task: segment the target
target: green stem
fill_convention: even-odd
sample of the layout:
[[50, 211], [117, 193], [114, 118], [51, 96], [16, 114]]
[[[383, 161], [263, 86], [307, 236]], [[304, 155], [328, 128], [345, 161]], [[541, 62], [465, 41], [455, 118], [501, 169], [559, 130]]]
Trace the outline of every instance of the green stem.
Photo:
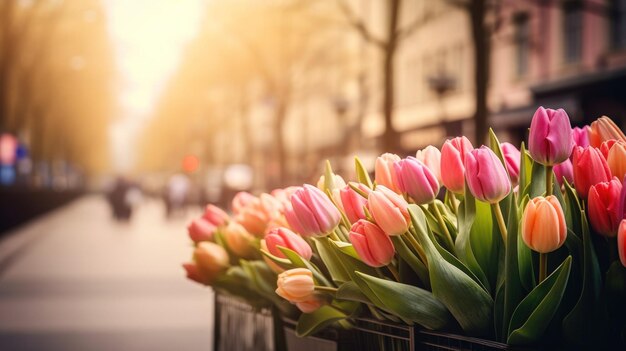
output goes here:
[[435, 215], [439, 223], [440, 227], [444, 233], [446, 241], [452, 251], [454, 250], [454, 243], [452, 239], [443, 217], [438, 207], [435, 203], [431, 203], [431, 207], [434, 208]]
[[390, 263], [387, 267], [391, 273], [394, 277], [396, 281], [400, 282], [400, 276], [398, 271], [394, 265]]
[[313, 288], [317, 291], [321, 291], [326, 292], [335, 293], [339, 290], [337, 288], [324, 286], [316, 286]]
[[547, 276], [547, 253], [540, 253], [539, 260], [539, 283], [541, 283]]
[[423, 249], [416, 240], [411, 234], [407, 232], [407, 233], [404, 234], [404, 236], [418, 255], [424, 264], [427, 264], [428, 261], [425, 253]]
[[546, 197], [552, 195], [553, 191], [553, 166], [546, 166]]
[[452, 192], [450, 192], [450, 199], [452, 210], [452, 212], [456, 215], [458, 215], [458, 201], [456, 197], [456, 194]]
[[491, 204], [491, 206], [492, 210], [495, 215], [502, 238], [502, 239], [506, 246], [507, 230], [506, 225], [503, 216], [499, 203], [494, 203], [496, 204]]

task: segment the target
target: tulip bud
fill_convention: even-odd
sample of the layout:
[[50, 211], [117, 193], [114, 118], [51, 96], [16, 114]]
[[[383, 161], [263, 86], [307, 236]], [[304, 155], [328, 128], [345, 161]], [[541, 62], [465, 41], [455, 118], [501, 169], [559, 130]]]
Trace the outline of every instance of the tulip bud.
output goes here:
[[503, 142], [505, 143], [501, 143], [501, 148], [504, 158], [510, 179], [513, 186], [517, 185], [519, 181], [520, 165], [521, 155], [520, 151], [513, 145], [507, 142]]
[[338, 225], [341, 218], [341, 214], [328, 197], [319, 189], [306, 183], [302, 188], [298, 189], [292, 196], [291, 201], [292, 208], [285, 213], [288, 222], [292, 228], [296, 230], [300, 234], [306, 236], [320, 236], [329, 234]]
[[464, 193], [465, 187], [465, 158], [467, 153], [474, 149], [469, 140], [465, 137], [457, 137], [446, 141], [441, 150], [441, 165], [440, 169], [443, 185], [449, 190], [455, 193], [460, 194]]
[[186, 273], [186, 277], [191, 280], [204, 285], [208, 285], [209, 283], [200, 273], [198, 268], [195, 263], [191, 262], [186, 262], [188, 263], [183, 263], [182, 266], [185, 269]]
[[286, 271], [278, 275], [276, 293], [280, 296], [288, 301], [293, 303], [310, 301], [315, 298], [314, 295], [314, 282], [311, 270], [300, 268], [294, 268]]
[[313, 299], [305, 301], [295, 303], [297, 307], [301, 312], [306, 313], [311, 313], [315, 311], [325, 304], [324, 303], [321, 299], [315, 298], [313, 298]]
[[201, 242], [196, 247], [194, 251], [194, 261], [197, 268], [197, 271], [202, 278], [202, 280], [208, 284], [212, 283], [219, 275], [223, 271], [228, 267], [229, 258], [227, 253], [224, 248], [223, 248], [217, 244], [210, 242]]
[[382, 185], [395, 192], [399, 194], [398, 182], [397, 177], [395, 172], [394, 163], [400, 161], [400, 157], [397, 155], [389, 153], [385, 153], [377, 158], [375, 162], [375, 181], [377, 185]]
[[192, 221], [187, 227], [189, 236], [192, 241], [196, 243], [204, 241], [211, 241], [216, 230], [216, 226], [211, 223], [203, 218], [199, 218]]
[[626, 142], [626, 137], [619, 127], [608, 117], [604, 116], [591, 123], [589, 131], [589, 141], [590, 145], [594, 147], [599, 148], [603, 142], [612, 139], [616, 140], [620, 140]]
[[232, 201], [231, 208], [232, 206], [232, 212], [237, 215], [240, 211], [240, 210], [247, 206], [251, 202], [257, 198], [253, 195], [247, 192], [238, 192], [234, 197]]
[[265, 240], [268, 252], [277, 257], [286, 258], [282, 251], [277, 247], [279, 246], [287, 248], [295, 252], [303, 258], [310, 260], [312, 253], [311, 247], [309, 245], [303, 238], [286, 228], [275, 228], [268, 232], [265, 238]]
[[615, 178], [608, 182], [602, 182], [591, 186], [588, 193], [588, 208], [589, 220], [595, 231], [602, 235], [609, 237], [615, 237], [619, 223], [622, 218], [618, 217], [618, 209], [622, 184]]
[[408, 204], [401, 196], [389, 189], [383, 186], [377, 186], [375, 190], [370, 193], [368, 199], [368, 208], [371, 214], [378, 225], [387, 235], [402, 235], [407, 231], [410, 223], [410, 216], [408, 212]]
[[393, 258], [395, 253], [394, 247], [391, 240], [380, 227], [373, 223], [362, 219], [355, 223], [350, 229], [349, 238], [355, 250], [363, 262], [372, 267], [381, 267], [389, 264]]
[[574, 180], [573, 169], [573, 165], [570, 159], [568, 159], [563, 162], [554, 166], [553, 171], [555, 175], [557, 183], [561, 186], [563, 185], [563, 179], [565, 179], [569, 184], [573, 184]]
[[[367, 199], [353, 189], [348, 185], [340, 190], [340, 197], [342, 205], [344, 212], [350, 223], [354, 223], [360, 219], [365, 219], [366, 216], [364, 208], [367, 204]], [[365, 194], [369, 194], [372, 190], [363, 184], [359, 183], [350, 183], [359, 189]]]
[[270, 218], [265, 210], [262, 206], [259, 198], [255, 198], [254, 200], [248, 203], [246, 207], [241, 208], [235, 218], [235, 221], [242, 225], [248, 232], [258, 237], [263, 237], [268, 224], [270, 220]]
[[394, 164], [395, 170], [398, 182], [398, 186], [401, 191], [408, 194], [417, 204], [427, 204], [432, 202], [436, 197], [439, 191], [439, 184], [433, 172], [425, 165], [420, 161], [413, 157], [409, 157]]
[[228, 214], [218, 207], [211, 204], [208, 204], [202, 217], [215, 226], [220, 226], [226, 223], [229, 218]]
[[618, 243], [618, 252], [620, 260], [623, 266], [626, 267], [626, 220], [622, 220], [619, 226], [617, 239]]
[[563, 245], [566, 239], [567, 229], [564, 214], [560, 204], [555, 196], [551, 195], [547, 197], [536, 197], [529, 201], [523, 213], [522, 220], [522, 238], [526, 245], [535, 251], [542, 253], [548, 253], [554, 251]]
[[416, 152], [415, 158], [425, 164], [432, 172], [436, 177], [440, 185], [443, 184], [441, 176], [441, 151], [434, 146], [430, 145], [425, 148]]
[[224, 237], [229, 249], [238, 256], [242, 258], [250, 258], [254, 256], [256, 250], [254, 246], [253, 247], [254, 238], [242, 225], [236, 222], [230, 222], [223, 230]]
[[576, 189], [580, 197], [586, 199], [590, 187], [595, 184], [602, 182], [607, 182], [611, 180], [611, 173], [606, 160], [604, 158], [599, 150], [594, 147], [590, 146], [586, 148], [578, 147], [574, 148], [572, 164], [573, 162], [574, 184]]
[[626, 175], [626, 142], [616, 142], [611, 148], [608, 154], [607, 162], [612, 175], [619, 179], [623, 179]]
[[589, 146], [589, 135], [590, 127], [588, 126], [583, 126], [582, 128], [576, 127], [572, 128], [572, 135], [575, 146], [585, 147]]
[[466, 155], [465, 163], [466, 175], [466, 180], [471, 193], [479, 200], [493, 204], [497, 203], [508, 195], [511, 190], [511, 183], [506, 171], [502, 163], [492, 150], [483, 145], [481, 148], [473, 150]]
[[572, 135], [572, 130], [569, 118], [566, 112], [562, 109], [555, 110], [539, 107], [533, 117], [530, 128], [529, 137], [529, 153], [534, 160], [544, 165], [549, 166], [563, 162], [570, 157], [574, 143]]

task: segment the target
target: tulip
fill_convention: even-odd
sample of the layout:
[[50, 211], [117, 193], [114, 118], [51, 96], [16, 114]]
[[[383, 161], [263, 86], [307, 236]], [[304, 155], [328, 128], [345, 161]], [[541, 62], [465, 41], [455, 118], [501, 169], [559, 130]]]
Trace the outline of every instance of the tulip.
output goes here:
[[324, 303], [323, 301], [317, 298], [313, 298], [313, 299], [305, 301], [295, 303], [297, 307], [301, 312], [306, 313], [311, 313], [315, 311], [325, 304]]
[[375, 181], [377, 185], [382, 185], [391, 190], [397, 193], [400, 192], [394, 166], [395, 162], [399, 161], [402, 159], [397, 155], [389, 153], [385, 153], [377, 158], [375, 162]]
[[616, 140], [620, 140], [626, 142], [626, 137], [619, 127], [608, 117], [604, 116], [591, 123], [589, 131], [589, 142], [591, 146], [596, 147], [600, 147], [603, 142], [612, 139]]
[[552, 195], [547, 197], [536, 197], [529, 201], [523, 213], [522, 220], [522, 238], [526, 245], [535, 251], [542, 253], [548, 253], [554, 251], [563, 245], [566, 239], [567, 229], [564, 214], [560, 204], [555, 196]]
[[438, 180], [439, 184], [443, 184], [441, 176], [441, 151], [434, 146], [430, 145], [425, 148], [416, 152], [415, 158], [423, 163], [431, 170]]
[[[271, 259], [265, 255], [262, 255], [263, 259], [268, 266], [275, 272], [277, 273], [281, 273], [285, 270]], [[269, 252], [265, 239], [261, 239], [260, 242], [260, 248], [262, 251]]]
[[293, 303], [311, 301], [314, 297], [314, 290], [315, 286], [311, 270], [300, 268], [294, 268], [286, 271], [278, 275], [276, 293], [283, 298]]
[[622, 184], [622, 189], [620, 193], [618, 203], [617, 214], [618, 220], [625, 219], [626, 219], [626, 177], [624, 177], [624, 180]]
[[384, 186], [380, 185], [368, 195], [368, 208], [371, 214], [378, 225], [387, 235], [402, 235], [407, 231], [410, 223], [410, 216], [408, 212], [408, 204], [401, 196]]
[[295, 186], [291, 186], [283, 189], [276, 189], [271, 191], [271, 195], [281, 203], [281, 211], [285, 210], [288, 203], [290, 206], [290, 199], [292, 195], [292, 194], [299, 188]]
[[604, 158], [608, 160], [609, 152], [610, 150], [618, 141], [614, 139], [610, 139], [612, 140], [609, 140], [602, 142], [600, 147], [599, 148], [600, 151]]
[[440, 171], [443, 183], [446, 188], [452, 192], [460, 194], [464, 193], [465, 187], [465, 158], [467, 153], [474, 149], [470, 141], [465, 137], [457, 137], [446, 141], [441, 150], [441, 164]]
[[304, 236], [319, 236], [329, 234], [338, 225], [341, 218], [341, 214], [328, 197], [319, 189], [306, 183], [302, 188], [298, 189], [291, 197], [291, 202], [292, 208], [285, 212], [286, 218], [291, 227]]
[[311, 247], [309, 245], [304, 239], [290, 230], [284, 227], [282, 228], [277, 228], [270, 230], [265, 237], [265, 241], [268, 252], [277, 257], [286, 258], [283, 252], [277, 247], [279, 246], [287, 248], [295, 252], [300, 256], [308, 260], [310, 260], [312, 253]]
[[204, 241], [212, 241], [213, 237], [216, 230], [216, 226], [211, 223], [203, 218], [199, 218], [192, 221], [187, 227], [189, 236], [192, 241], [196, 243]]
[[626, 267], [626, 220], [622, 220], [619, 226], [618, 234], [617, 236], [618, 248], [618, 252], [620, 260], [623, 266]]
[[559, 164], [554, 166], [553, 170], [556, 177], [556, 180], [561, 187], [563, 184], [563, 179], [565, 179], [569, 184], [573, 184], [574, 180], [573, 165], [570, 159], [568, 159], [563, 162]]
[[218, 207], [211, 204], [209, 204], [206, 208], [204, 213], [202, 217], [215, 226], [220, 226], [226, 223], [229, 218], [228, 214]]
[[602, 182], [591, 186], [588, 193], [588, 208], [589, 220], [595, 231], [602, 235], [609, 237], [616, 237], [618, 226], [622, 218], [618, 216], [618, 211], [620, 198], [620, 194], [622, 190], [622, 184], [615, 178], [608, 182]]
[[283, 204], [277, 199], [273, 196], [266, 193], [264, 193], [259, 196], [260, 208], [265, 213], [268, 220], [279, 217], [283, 209]]
[[254, 256], [255, 251], [255, 247], [253, 246], [254, 238], [242, 225], [236, 222], [230, 222], [223, 230], [224, 237], [227, 245], [230, 250], [241, 258], [250, 258]]
[[209, 283], [202, 275], [199, 270], [195, 263], [191, 262], [186, 262], [188, 263], [183, 263], [182, 266], [185, 269], [186, 273], [186, 277], [191, 280], [204, 285], [208, 285]]
[[580, 146], [584, 148], [585, 147], [589, 146], [589, 135], [590, 127], [588, 126], [583, 126], [582, 128], [576, 127], [575, 126], [572, 130], [572, 135], [575, 146]]
[[[367, 204], [367, 199], [357, 192], [349, 185], [340, 190], [340, 198], [344, 212], [350, 223], [354, 223], [361, 219], [365, 219], [366, 216], [364, 208]], [[360, 183], [350, 183], [364, 193], [368, 194], [372, 191], [368, 187]]]
[[501, 143], [501, 148], [504, 158], [510, 179], [513, 186], [517, 185], [519, 181], [520, 165], [521, 155], [520, 151], [513, 145], [507, 142], [503, 142], [505, 143]]
[[228, 267], [229, 258], [226, 250], [219, 245], [211, 242], [201, 242], [195, 247], [193, 258], [199, 275], [206, 284], [212, 283], [219, 275], [223, 271]]
[[269, 221], [271, 220], [266, 211], [262, 206], [259, 198], [255, 198], [254, 200], [247, 204], [247, 206], [240, 209], [238, 214], [235, 217], [235, 221], [242, 225], [248, 232], [258, 237], [263, 237]]
[[572, 135], [572, 130], [569, 118], [566, 112], [562, 109], [555, 110], [539, 107], [533, 117], [530, 128], [529, 137], [529, 153], [534, 160], [546, 166], [552, 166], [562, 162], [570, 157], [574, 143]]
[[597, 148], [590, 146], [585, 148], [579, 147], [574, 148], [572, 164], [573, 162], [574, 184], [576, 189], [580, 197], [586, 199], [591, 186], [601, 182], [607, 182], [611, 180], [611, 173], [607, 162]]
[[352, 226], [349, 234], [349, 238], [355, 250], [363, 262], [372, 267], [379, 267], [388, 265], [394, 257], [395, 252], [393, 244], [390, 239], [380, 227], [373, 223], [366, 220], [361, 219]]
[[238, 192], [234, 197], [231, 204], [233, 214], [238, 214], [239, 212], [256, 198], [255, 196], [247, 192]]
[[506, 171], [502, 163], [492, 150], [483, 145], [481, 148], [473, 150], [466, 155], [465, 163], [466, 175], [466, 180], [471, 193], [479, 200], [493, 204], [497, 203], [508, 195], [511, 190], [511, 183]]
[[612, 175], [619, 179], [623, 179], [626, 175], [626, 142], [617, 142], [611, 148], [608, 154], [607, 162]]
[[401, 191], [408, 194], [417, 204], [424, 204], [431, 203], [436, 197], [439, 191], [439, 184], [434, 174], [425, 164], [413, 157], [409, 157], [394, 164], [395, 170], [398, 182], [398, 186]]

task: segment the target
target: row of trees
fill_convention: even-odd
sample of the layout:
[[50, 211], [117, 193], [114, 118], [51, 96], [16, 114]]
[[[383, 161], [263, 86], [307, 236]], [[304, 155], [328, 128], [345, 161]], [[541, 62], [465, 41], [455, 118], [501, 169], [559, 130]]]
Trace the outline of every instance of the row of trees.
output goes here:
[[0, 130], [15, 133], [28, 143], [33, 160], [48, 162], [62, 160], [78, 165], [88, 172], [102, 171], [108, 164], [108, 128], [113, 113], [113, 78], [115, 74], [113, 58], [103, 12], [99, 0], [38, 0], [28, 1], [6, 0], [0, 2]]

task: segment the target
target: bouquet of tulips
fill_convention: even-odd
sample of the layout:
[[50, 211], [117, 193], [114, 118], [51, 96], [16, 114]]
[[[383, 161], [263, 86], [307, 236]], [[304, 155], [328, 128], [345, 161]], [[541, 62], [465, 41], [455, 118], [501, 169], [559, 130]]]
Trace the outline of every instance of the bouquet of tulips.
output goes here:
[[[475, 149], [465, 136], [447, 140], [440, 150], [431, 145], [407, 158], [385, 153], [376, 160], [374, 181], [357, 158], [355, 162], [357, 180], [347, 183], [328, 166], [318, 184], [280, 190], [256, 197], [243, 193], [234, 198], [232, 219], [210, 205], [203, 219], [191, 224], [189, 231], [196, 244], [194, 263], [185, 265], [190, 278], [205, 284], [230, 284], [244, 272], [266, 299], [278, 304], [270, 295], [270, 290], [302, 311], [296, 328], [299, 335], [308, 335], [335, 323], [348, 327], [350, 319], [363, 316], [491, 339], [514, 345], [553, 344], [585, 346], [626, 345], [626, 136], [607, 116], [583, 128], [572, 128], [565, 110], [537, 109], [529, 130], [528, 149], [500, 142], [491, 130], [488, 144]], [[235, 262], [232, 257], [256, 260]], [[271, 283], [272, 274], [278, 274], [276, 281]], [[255, 269], [246, 268], [255, 261]]]

